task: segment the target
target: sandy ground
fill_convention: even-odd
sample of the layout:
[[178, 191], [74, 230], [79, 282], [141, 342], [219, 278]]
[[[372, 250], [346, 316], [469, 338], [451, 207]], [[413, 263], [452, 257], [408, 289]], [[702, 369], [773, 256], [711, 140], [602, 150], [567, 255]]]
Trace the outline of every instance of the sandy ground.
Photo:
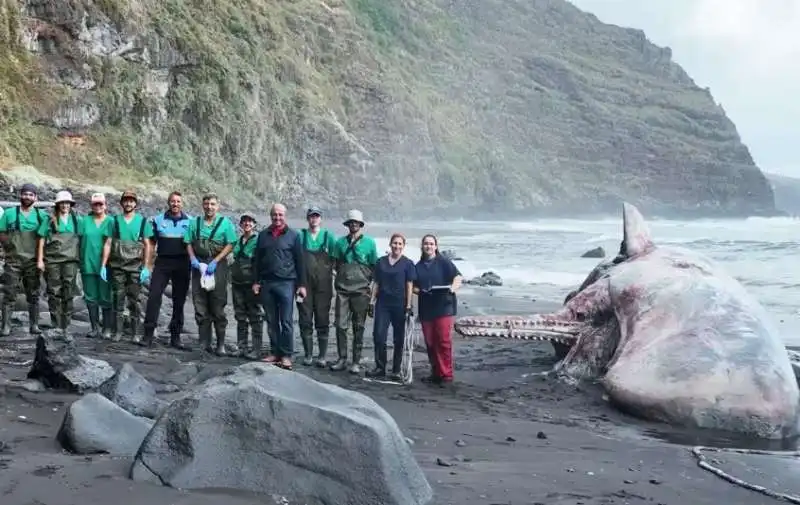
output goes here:
[[[392, 414], [413, 445], [413, 451], [434, 489], [436, 505], [607, 504], [768, 504], [776, 500], [732, 485], [698, 467], [686, 444], [713, 443], [744, 446], [748, 441], [715, 440], [626, 417], [606, 405], [597, 386], [572, 387], [535, 374], [549, 369], [554, 362], [550, 345], [482, 339], [468, 341], [456, 338], [456, 388], [446, 390], [416, 382], [409, 387], [368, 382], [347, 374], [296, 366], [298, 372], [368, 394]], [[132, 505], [184, 505], [264, 503], [263, 499], [245, 494], [186, 492], [127, 480], [128, 460], [101, 455], [75, 456], [63, 452], [54, 439], [67, 405], [76, 399], [74, 395], [48, 391], [29, 391], [24, 386], [34, 341], [19, 329], [0, 346], [0, 404], [0, 505], [105, 505], [116, 500]], [[125, 343], [112, 344], [77, 338], [84, 354], [118, 365], [128, 361], [166, 394], [175, 390], [188, 363], [200, 364], [207, 371], [241, 363], [237, 358], [205, 358], [198, 352], [180, 352], [162, 348], [147, 350]], [[710, 454], [716, 464], [740, 478], [786, 493], [797, 493], [800, 488], [794, 477], [800, 464], [794, 457]], [[490, 289], [467, 290], [461, 297], [461, 313], [531, 313], [552, 311], [558, 304], [529, 298], [507, 298]], [[418, 352], [415, 376], [427, 375], [426, 357]], [[85, 323], [74, 324], [75, 334], [86, 331]], [[235, 326], [231, 319], [228, 338], [233, 342]], [[196, 342], [193, 323], [188, 325], [189, 337]]]

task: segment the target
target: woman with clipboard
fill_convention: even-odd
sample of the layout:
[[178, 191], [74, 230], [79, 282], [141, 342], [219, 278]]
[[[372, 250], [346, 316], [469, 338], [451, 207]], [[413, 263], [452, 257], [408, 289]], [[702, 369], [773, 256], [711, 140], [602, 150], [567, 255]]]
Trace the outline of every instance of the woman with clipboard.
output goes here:
[[431, 376], [422, 381], [443, 385], [451, 383], [453, 379], [452, 329], [457, 311], [457, 300], [456, 293], [461, 285], [462, 277], [460, 272], [453, 262], [439, 254], [437, 238], [429, 233], [423, 237], [421, 246], [422, 252], [420, 260], [416, 265], [417, 278], [414, 284], [414, 290], [418, 295], [418, 311], [431, 367]]

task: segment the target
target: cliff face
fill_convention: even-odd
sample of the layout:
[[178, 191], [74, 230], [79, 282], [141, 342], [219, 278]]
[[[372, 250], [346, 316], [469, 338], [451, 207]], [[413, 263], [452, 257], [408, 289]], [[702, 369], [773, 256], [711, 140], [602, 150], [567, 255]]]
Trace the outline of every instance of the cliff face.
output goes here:
[[651, 45], [642, 32], [606, 25], [562, 0], [190, 0], [0, 0], [0, 166], [31, 164], [52, 175], [74, 180], [192, 190], [213, 188], [239, 207], [277, 199], [297, 206], [312, 202], [341, 210], [352, 205], [386, 216], [412, 215], [418, 207], [449, 209], [452, 217], [475, 212], [507, 213], [530, 211], [573, 214], [618, 209], [622, 197], [651, 212], [731, 215], [773, 212], [773, 192], [722, 109], [671, 60], [670, 50]]

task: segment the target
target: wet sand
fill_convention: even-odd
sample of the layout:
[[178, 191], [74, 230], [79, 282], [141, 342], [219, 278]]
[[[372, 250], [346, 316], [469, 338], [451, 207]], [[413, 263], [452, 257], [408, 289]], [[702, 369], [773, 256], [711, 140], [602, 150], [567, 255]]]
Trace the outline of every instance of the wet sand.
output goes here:
[[[295, 365], [297, 372], [368, 394], [391, 414], [413, 444], [412, 449], [434, 490], [435, 505], [602, 504], [755, 504], [776, 502], [771, 498], [733, 485], [699, 468], [688, 447], [663, 440], [682, 440], [685, 444], [709, 443], [696, 435], [633, 419], [607, 406], [598, 387], [587, 385], [575, 387], [539, 375], [555, 362], [549, 344], [484, 339], [466, 340], [456, 336], [456, 386], [449, 390], [416, 382], [409, 387], [368, 382], [344, 372], [338, 373]], [[271, 503], [264, 498], [229, 492], [187, 492], [127, 480], [129, 460], [105, 455], [75, 456], [63, 452], [54, 439], [66, 407], [78, 397], [68, 393], [26, 390], [25, 376], [33, 356], [34, 340], [17, 326], [13, 335], [0, 344], [0, 475], [0, 505], [104, 505], [122, 500], [129, 505], [175, 504], [183, 505]], [[149, 350], [127, 343], [108, 343], [77, 337], [82, 354], [108, 361], [116, 367], [127, 361], [156, 385], [166, 398], [198, 370], [189, 363], [199, 365], [202, 374], [244, 362], [236, 358], [220, 358], [162, 348]], [[795, 481], [797, 459], [710, 453], [709, 458], [740, 478], [784, 492], [797, 493], [800, 486]], [[532, 313], [553, 311], [560, 302], [505, 297], [499, 290], [468, 288], [461, 296], [460, 313]], [[415, 378], [427, 374], [426, 356], [420, 351], [415, 358]], [[187, 303], [187, 333], [196, 347], [196, 332]], [[78, 322], [72, 327], [76, 335], [85, 333], [88, 325]], [[235, 323], [229, 319], [228, 341], [235, 341]], [[168, 316], [166, 303], [161, 316]]]

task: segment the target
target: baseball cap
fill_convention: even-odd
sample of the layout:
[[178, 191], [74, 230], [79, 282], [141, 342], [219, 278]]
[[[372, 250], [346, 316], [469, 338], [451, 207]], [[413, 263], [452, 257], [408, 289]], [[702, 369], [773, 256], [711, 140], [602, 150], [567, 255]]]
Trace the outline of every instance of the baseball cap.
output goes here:
[[37, 189], [35, 185], [31, 183], [24, 183], [20, 189], [19, 193], [30, 192], [36, 194], [38, 193]]
[[322, 216], [322, 211], [319, 207], [315, 206], [313, 206], [307, 209], [307, 217], [308, 217], [315, 214], [321, 216]]
[[91, 200], [90, 200], [92, 204], [96, 203], [100, 203], [104, 204], [106, 203], [106, 199], [104, 194], [102, 193], [93, 193], [91, 196]]

